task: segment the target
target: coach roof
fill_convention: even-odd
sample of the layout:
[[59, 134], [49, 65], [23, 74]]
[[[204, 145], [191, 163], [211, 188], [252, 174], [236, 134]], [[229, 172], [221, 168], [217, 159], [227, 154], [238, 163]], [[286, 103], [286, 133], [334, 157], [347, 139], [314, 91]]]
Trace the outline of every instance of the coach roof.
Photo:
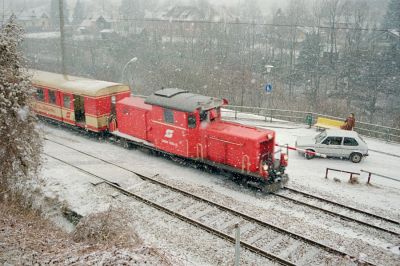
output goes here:
[[129, 91], [129, 86], [118, 83], [111, 82], [91, 79], [80, 77], [60, 74], [36, 70], [30, 70], [30, 73], [32, 73], [32, 81], [33, 85], [54, 89], [58, 89], [66, 92], [81, 95], [90, 96], [94, 97], [107, 95], [115, 93]]
[[145, 103], [148, 104], [160, 106], [166, 108], [187, 112], [193, 112], [197, 109], [206, 110], [221, 106], [224, 102], [220, 99], [191, 93], [185, 90], [174, 88], [165, 88], [154, 93], [145, 99]]

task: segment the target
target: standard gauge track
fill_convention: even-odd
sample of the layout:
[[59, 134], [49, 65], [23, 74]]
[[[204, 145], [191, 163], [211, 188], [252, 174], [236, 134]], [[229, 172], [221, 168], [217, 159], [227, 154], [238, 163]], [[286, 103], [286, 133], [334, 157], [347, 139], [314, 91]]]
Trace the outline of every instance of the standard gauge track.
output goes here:
[[389, 218], [384, 217], [362, 210], [333, 201], [314, 195], [288, 187], [286, 187], [280, 192], [274, 193], [274, 195], [293, 202], [297, 204], [306, 206], [340, 218], [349, 221], [380, 231], [387, 233], [394, 236], [400, 237], [400, 222]]
[[96, 176], [106, 183], [124, 194], [139, 200], [164, 212], [177, 217], [203, 229], [230, 242], [234, 242], [234, 226], [239, 223], [241, 230], [241, 245], [247, 249], [280, 264], [289, 265], [324, 265], [329, 262], [338, 265], [352, 265], [356, 264], [373, 265], [375, 264], [364, 260], [360, 261], [355, 257], [349, 254], [264, 221], [207, 199], [162, 182], [152, 177], [141, 174], [98, 157], [52, 140], [47, 140], [93, 158], [102, 162], [134, 174], [143, 180], [129, 190], [122, 188], [109, 180], [94, 174], [51, 155], [55, 159], [72, 166], [88, 174]]

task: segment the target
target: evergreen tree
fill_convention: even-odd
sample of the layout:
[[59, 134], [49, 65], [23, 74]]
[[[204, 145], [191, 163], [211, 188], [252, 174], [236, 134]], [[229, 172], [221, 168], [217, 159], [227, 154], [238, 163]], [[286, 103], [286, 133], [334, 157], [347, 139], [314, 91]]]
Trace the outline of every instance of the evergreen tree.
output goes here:
[[395, 29], [400, 30], [400, 0], [390, 0], [390, 1], [387, 8], [386, 14], [384, 18], [384, 27], [390, 29]]
[[21, 29], [15, 22], [15, 17], [12, 17], [9, 22], [0, 29], [0, 132], [0, 191], [9, 189], [13, 186], [22, 184], [32, 173], [36, 173], [39, 165], [42, 142], [36, 124], [36, 118], [31, 109], [32, 98], [34, 93], [29, 77], [23, 65], [23, 59], [19, 49], [23, 34]]

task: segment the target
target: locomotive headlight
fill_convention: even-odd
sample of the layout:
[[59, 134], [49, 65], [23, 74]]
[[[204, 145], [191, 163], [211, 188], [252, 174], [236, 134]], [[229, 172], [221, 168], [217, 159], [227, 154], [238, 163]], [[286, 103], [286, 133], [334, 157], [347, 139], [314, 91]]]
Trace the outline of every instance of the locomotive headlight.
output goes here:
[[288, 161], [288, 155], [286, 153], [283, 157], [284, 162], [285, 161]]
[[263, 169], [264, 171], [268, 171], [269, 167], [267, 164], [263, 164]]
[[268, 140], [271, 140], [273, 138], [272, 134], [268, 134], [267, 136]]

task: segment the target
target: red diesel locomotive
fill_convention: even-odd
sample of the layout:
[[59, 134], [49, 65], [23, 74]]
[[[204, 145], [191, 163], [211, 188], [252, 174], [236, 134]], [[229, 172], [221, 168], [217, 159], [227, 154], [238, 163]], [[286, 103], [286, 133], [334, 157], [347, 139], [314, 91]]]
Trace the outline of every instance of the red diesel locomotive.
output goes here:
[[[103, 108], [110, 111], [108, 118], [107, 130], [116, 138], [124, 142], [144, 146], [150, 149], [212, 167], [223, 171], [235, 176], [245, 177], [249, 183], [265, 190], [272, 191], [279, 189], [288, 179], [285, 171], [288, 161], [287, 155], [275, 149], [275, 132], [271, 130], [252, 127], [221, 120], [221, 107], [225, 104], [223, 100], [191, 93], [185, 90], [173, 88], [166, 88], [156, 92], [145, 99], [127, 95], [125, 90], [118, 89], [117, 92], [110, 89], [107, 95], [102, 94], [103, 102], [107, 106]], [[33, 85], [46, 83], [34, 74]], [[62, 94], [64, 86], [60, 84], [54, 88]], [[86, 99], [85, 95], [80, 95], [84, 99], [81, 108], [85, 109]], [[38, 115], [50, 117], [45, 112], [41, 111]], [[112, 84], [114, 88], [121, 88], [122, 84]], [[114, 102], [116, 92], [120, 100]], [[70, 81], [69, 76], [60, 75]], [[93, 84], [100, 82], [93, 80]], [[85, 128], [92, 131], [91, 127]], [[100, 132], [100, 127], [95, 129]], [[80, 91], [86, 91], [82, 87]], [[45, 79], [43, 72], [40, 72]], [[58, 80], [61, 84], [63, 80]]]

